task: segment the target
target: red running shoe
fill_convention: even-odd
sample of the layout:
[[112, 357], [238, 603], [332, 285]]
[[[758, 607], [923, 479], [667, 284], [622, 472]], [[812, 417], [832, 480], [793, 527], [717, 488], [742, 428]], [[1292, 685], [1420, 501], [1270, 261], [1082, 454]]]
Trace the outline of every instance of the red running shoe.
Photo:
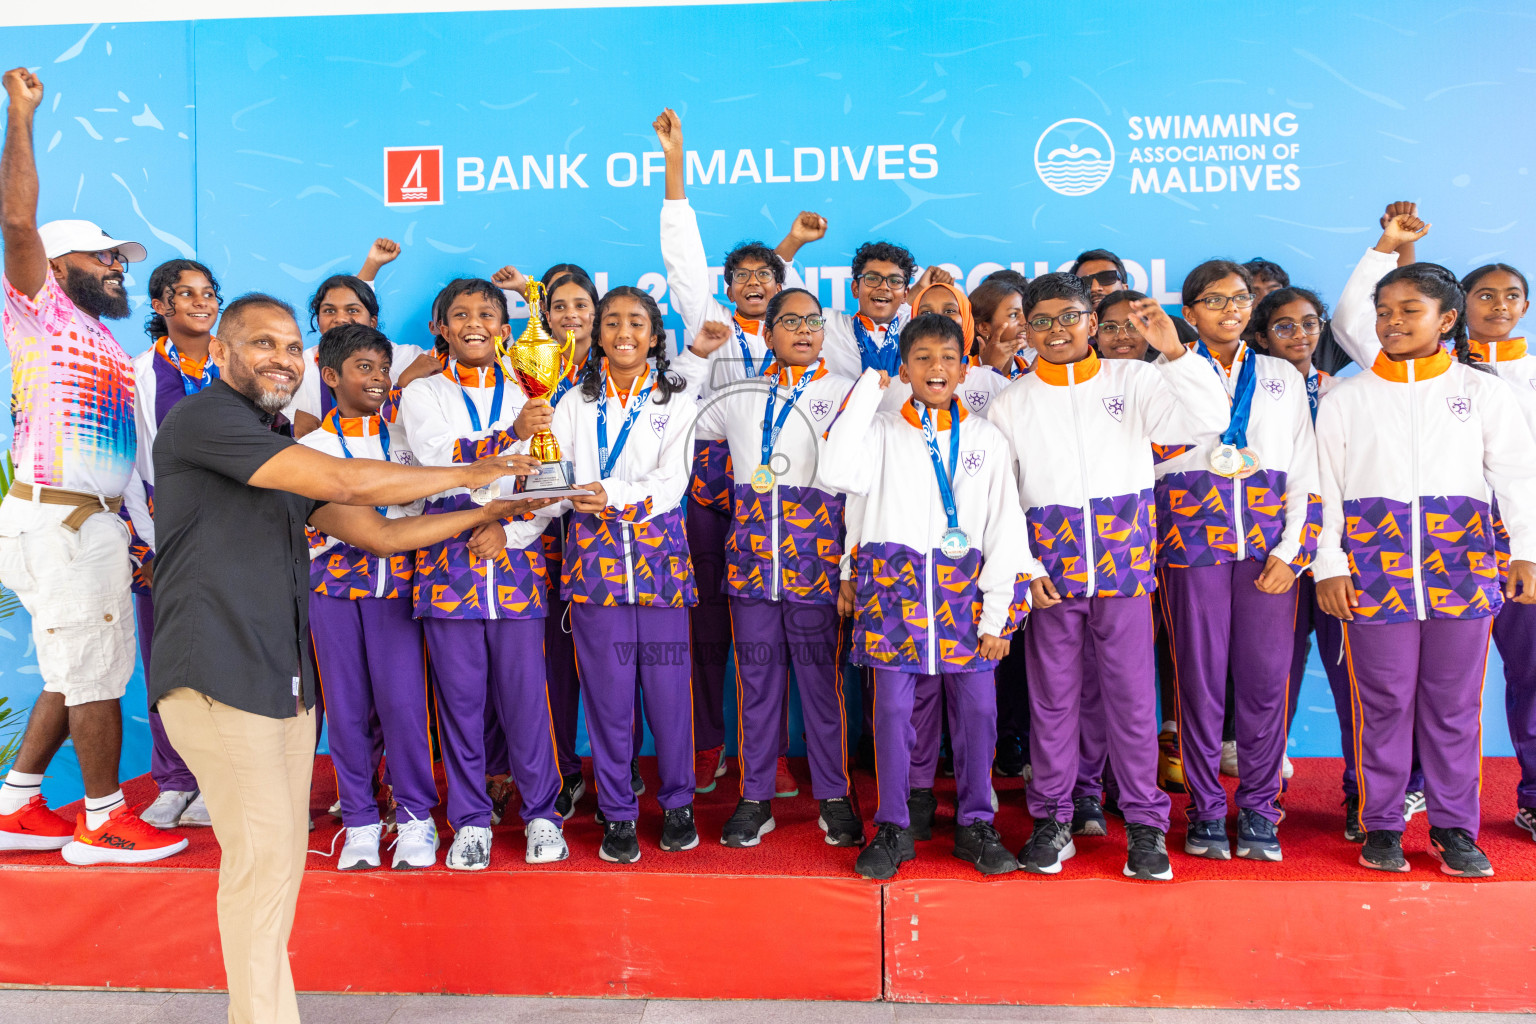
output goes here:
[[68, 821], [48, 808], [43, 797], [37, 794], [19, 810], [11, 814], [0, 814], [0, 851], [60, 850], [71, 841], [74, 830]]
[[775, 781], [775, 798], [790, 798], [798, 795], [799, 791], [798, 783], [789, 768], [787, 757], [782, 756], [778, 758]]
[[111, 810], [108, 820], [96, 830], [87, 829], [85, 813], [79, 814], [72, 841], [62, 849], [62, 856], [67, 862], [79, 866], [102, 864], [135, 864], [160, 860], [184, 850], [188, 844], [186, 839], [150, 826], [124, 804]]
[[712, 748], [696, 751], [695, 761], [696, 783], [695, 792], [703, 794], [713, 792], [717, 785], [716, 780], [725, 774], [727, 767], [723, 757], [723, 745]]

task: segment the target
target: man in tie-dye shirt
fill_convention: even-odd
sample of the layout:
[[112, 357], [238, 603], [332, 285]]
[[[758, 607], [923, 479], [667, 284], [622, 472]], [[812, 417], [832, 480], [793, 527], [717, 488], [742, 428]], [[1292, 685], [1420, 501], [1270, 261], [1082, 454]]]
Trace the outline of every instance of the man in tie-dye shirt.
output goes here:
[[[127, 528], [116, 513], [133, 472], [136, 449], [132, 366], [103, 321], [130, 314], [123, 282], [125, 265], [147, 257], [142, 244], [115, 240], [89, 221], [63, 220], [37, 226], [38, 181], [32, 143], [32, 120], [43, 94], [42, 84], [23, 67], [2, 76], [10, 103], [0, 171], [0, 232], [4, 240], [3, 335], [11, 362], [14, 480], [0, 508], [0, 583], [15, 592], [30, 614], [43, 691], [32, 708], [21, 749], [0, 790], [0, 851], [59, 849], [70, 864], [139, 863], [161, 859], [186, 847], [186, 840], [146, 825], [124, 802], [117, 775], [122, 733], [119, 701], [133, 672], [135, 659]], [[66, 738], [72, 738], [85, 786], [85, 810], [73, 824], [49, 810], [39, 791], [46, 767]]]

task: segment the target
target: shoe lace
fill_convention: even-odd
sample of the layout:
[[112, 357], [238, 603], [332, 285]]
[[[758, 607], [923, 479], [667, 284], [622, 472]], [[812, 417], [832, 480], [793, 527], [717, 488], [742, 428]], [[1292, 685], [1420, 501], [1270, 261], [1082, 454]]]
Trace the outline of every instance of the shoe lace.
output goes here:
[[310, 854], [314, 854], [329, 858], [335, 857], [337, 854], [336, 847], [340, 837], [349, 830], [344, 826], [334, 832], [329, 849], [324, 851], [310, 848], [306, 851]]
[[984, 821], [976, 821], [965, 827], [982, 843], [1001, 843], [1001, 836], [992, 823]]
[[1467, 830], [1460, 828], [1451, 828], [1437, 831], [1435, 837], [1443, 848], [1460, 853], [1467, 853], [1480, 852], [1475, 842]]
[[623, 821], [610, 821], [605, 824], [606, 835], [623, 838], [632, 838], [636, 836], [636, 822], [625, 820]]
[[761, 802], [741, 800], [727, 823], [727, 827], [734, 825], [745, 825], [751, 823], [756, 814]]
[[404, 822], [397, 822], [397, 829], [395, 837], [388, 846], [392, 850], [402, 841], [421, 842], [425, 843], [430, 841], [433, 824], [432, 818], [418, 819], [410, 815]]
[[1276, 834], [1276, 826], [1266, 818], [1256, 812], [1246, 814], [1244, 821], [1246, 829], [1256, 837], [1265, 840], [1273, 839]]
[[1128, 823], [1127, 828], [1129, 850], [1143, 852], [1156, 852], [1162, 835], [1160, 831], [1149, 825], [1137, 823]]
[[1375, 849], [1390, 849], [1400, 845], [1400, 833], [1392, 830], [1376, 829], [1367, 831], [1365, 846]]
[[693, 820], [692, 807], [684, 806], [664, 810], [664, 822], [668, 825], [679, 824], [684, 825], [691, 824]]
[[1030, 843], [1036, 845], [1046, 844], [1054, 846], [1065, 845], [1058, 841], [1070, 831], [1069, 826], [1052, 818], [1047, 819], [1036, 819], [1035, 826], [1030, 838]]
[[875, 843], [894, 847], [899, 845], [899, 838], [902, 832], [901, 828], [893, 823], [886, 822], [879, 824], [874, 841]]

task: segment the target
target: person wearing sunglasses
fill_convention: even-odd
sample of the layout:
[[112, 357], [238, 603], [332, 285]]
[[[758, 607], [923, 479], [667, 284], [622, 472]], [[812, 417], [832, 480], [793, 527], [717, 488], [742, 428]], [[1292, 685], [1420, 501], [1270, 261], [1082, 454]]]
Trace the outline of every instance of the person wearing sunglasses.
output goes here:
[[1156, 493], [1159, 534], [1159, 592], [1175, 656], [1178, 731], [1189, 798], [1185, 853], [1224, 861], [1233, 855], [1225, 826], [1229, 802], [1219, 772], [1229, 670], [1234, 682], [1234, 718], [1239, 772], [1237, 857], [1276, 862], [1282, 857], [1278, 833], [1286, 727], [1286, 704], [1298, 603], [1297, 577], [1313, 561], [1321, 519], [1317, 457], [1304, 379], [1287, 360], [1257, 352], [1243, 341], [1255, 300], [1248, 268], [1228, 260], [1210, 260], [1191, 270], [1182, 287], [1183, 315], [1199, 334], [1193, 349], [1225, 388], [1231, 415], [1222, 432], [1189, 437], [1185, 443], [1158, 449]]
[[[148, 256], [142, 243], [118, 240], [87, 219], [36, 223], [39, 185], [33, 150], [33, 120], [45, 88], [26, 68], [14, 68], [2, 76], [9, 100], [4, 154], [0, 161], [0, 206], [4, 246], [4, 336], [12, 367], [15, 479], [0, 507], [0, 582], [13, 591], [30, 614], [42, 690], [31, 709], [22, 745], [0, 790], [0, 850], [59, 850], [73, 864], [147, 862], [184, 850], [187, 840], [149, 826], [125, 804], [118, 776], [122, 732], [120, 702], [136, 666], [128, 529], [117, 513], [135, 477], [136, 433], [133, 366], [104, 320], [126, 318], [130, 309], [124, 285], [125, 266]], [[43, 775], [65, 739], [72, 739], [85, 787], [84, 812], [72, 823], [48, 808], [41, 794]]]
[[1095, 307], [1105, 296], [1128, 287], [1128, 277], [1124, 264], [1116, 254], [1106, 249], [1092, 249], [1079, 254], [1069, 272], [1077, 277], [1087, 290]]

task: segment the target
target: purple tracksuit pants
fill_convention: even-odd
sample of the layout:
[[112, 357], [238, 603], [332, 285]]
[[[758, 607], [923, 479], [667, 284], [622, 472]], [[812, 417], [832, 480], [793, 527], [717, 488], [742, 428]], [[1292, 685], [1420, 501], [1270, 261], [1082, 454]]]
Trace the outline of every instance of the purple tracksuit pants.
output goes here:
[[1287, 727], [1286, 708], [1299, 596], [1297, 587], [1280, 596], [1263, 593], [1254, 585], [1265, 565], [1246, 559], [1211, 566], [1159, 570], [1160, 593], [1174, 652], [1178, 699], [1175, 713], [1189, 799], [1189, 820], [1226, 820], [1228, 798], [1220, 780], [1219, 764], [1229, 664], [1235, 681], [1235, 721], [1240, 780], [1235, 797], [1237, 806], [1278, 822]]
[[413, 618], [409, 595], [390, 599], [368, 598], [355, 600], [310, 594], [310, 624], [328, 713], [330, 750], [336, 772], [343, 824], [358, 828], [380, 820], [372, 783], [377, 766], [371, 723], [376, 719], [382, 729], [395, 799], [401, 810], [400, 817], [428, 818], [437, 802], [429, 728], [427, 663], [421, 625]]
[[954, 754], [957, 794], [957, 825], [964, 826], [979, 821], [992, 822], [990, 773], [996, 741], [996, 690], [993, 670], [932, 675], [878, 668], [872, 671], [874, 733], [878, 798], [874, 821], [906, 828], [910, 824], [907, 809], [914, 747], [917, 739], [913, 713], [916, 690], [942, 685], [947, 697], [950, 731]]
[[[199, 788], [191, 771], [175, 750], [165, 732], [159, 712], [151, 707], [148, 713], [152, 742], [150, 773], [159, 791], [191, 792]], [[153, 599], [150, 593], [134, 592], [140, 652], [145, 676], [147, 681], [151, 661], [154, 615]]]
[[485, 784], [486, 766], [485, 734], [487, 701], [493, 707], [507, 740], [511, 774], [521, 800], [520, 814], [524, 822], [540, 818], [561, 822], [554, 806], [560, 785], [545, 675], [544, 619], [463, 619], [423, 618], [422, 625], [436, 670], [438, 710], [448, 788], [447, 811], [451, 827], [490, 827], [492, 806]]
[[[1082, 663], [1082, 681], [1079, 720], [1079, 770], [1072, 794], [1074, 798], [1088, 796], [1102, 800], [1106, 790], [1106, 765], [1108, 760], [1109, 736], [1106, 714], [1098, 673], [1093, 636], [1090, 630], [1079, 656]], [[1155, 671], [1154, 667], [1153, 716], [1156, 711]], [[1113, 782], [1112, 772], [1108, 781]]]
[[1504, 664], [1506, 686], [1505, 697], [1508, 726], [1521, 774], [1517, 790], [1517, 802], [1520, 807], [1536, 807], [1536, 606], [1506, 601], [1494, 622], [1492, 634]]
[[1416, 750], [1423, 768], [1428, 818], [1432, 827], [1464, 828], [1476, 838], [1480, 822], [1481, 698], [1492, 622], [1485, 618], [1342, 624], [1355, 713], [1361, 820], [1366, 830], [1403, 830], [1403, 805]]
[[[1071, 822], [1074, 796], [1082, 764], [1080, 735], [1084, 693], [1090, 672], [1097, 679], [1109, 760], [1119, 786], [1119, 805], [1126, 821], [1168, 830], [1170, 798], [1157, 787], [1157, 700], [1151, 597], [1071, 597], [1050, 608], [1031, 612], [1026, 628], [1025, 648], [1029, 681], [1032, 778], [1026, 790], [1031, 817]], [[1083, 654], [1088, 648], [1096, 653], [1090, 664]]]
[[644, 696], [647, 717], [655, 743], [661, 783], [657, 801], [664, 810], [691, 804], [694, 790], [694, 731], [688, 609], [631, 605], [605, 606], [587, 602], [572, 602], [570, 609], [577, 668], [592, 750], [599, 808], [609, 821], [636, 821], [639, 803], [631, 788], [630, 761], [635, 751], [636, 681]]
[[732, 522], [730, 515], [715, 508], [702, 505], [690, 497], [685, 500], [686, 512], [685, 531], [697, 582], [698, 603], [687, 611], [691, 638], [690, 658], [694, 713], [694, 741], [698, 750], [709, 750], [723, 745], [725, 737], [724, 705], [725, 677], [731, 648], [730, 639], [731, 619], [723, 584], [726, 569], [725, 549]]
[[741, 795], [748, 800], [765, 801], [774, 797], [776, 768], [785, 727], [790, 669], [799, 688], [813, 795], [818, 800], [847, 796], [850, 788], [847, 764], [847, 725], [839, 657], [839, 618], [835, 605], [730, 598], [731, 629], [736, 652], [740, 758], [742, 765]]

